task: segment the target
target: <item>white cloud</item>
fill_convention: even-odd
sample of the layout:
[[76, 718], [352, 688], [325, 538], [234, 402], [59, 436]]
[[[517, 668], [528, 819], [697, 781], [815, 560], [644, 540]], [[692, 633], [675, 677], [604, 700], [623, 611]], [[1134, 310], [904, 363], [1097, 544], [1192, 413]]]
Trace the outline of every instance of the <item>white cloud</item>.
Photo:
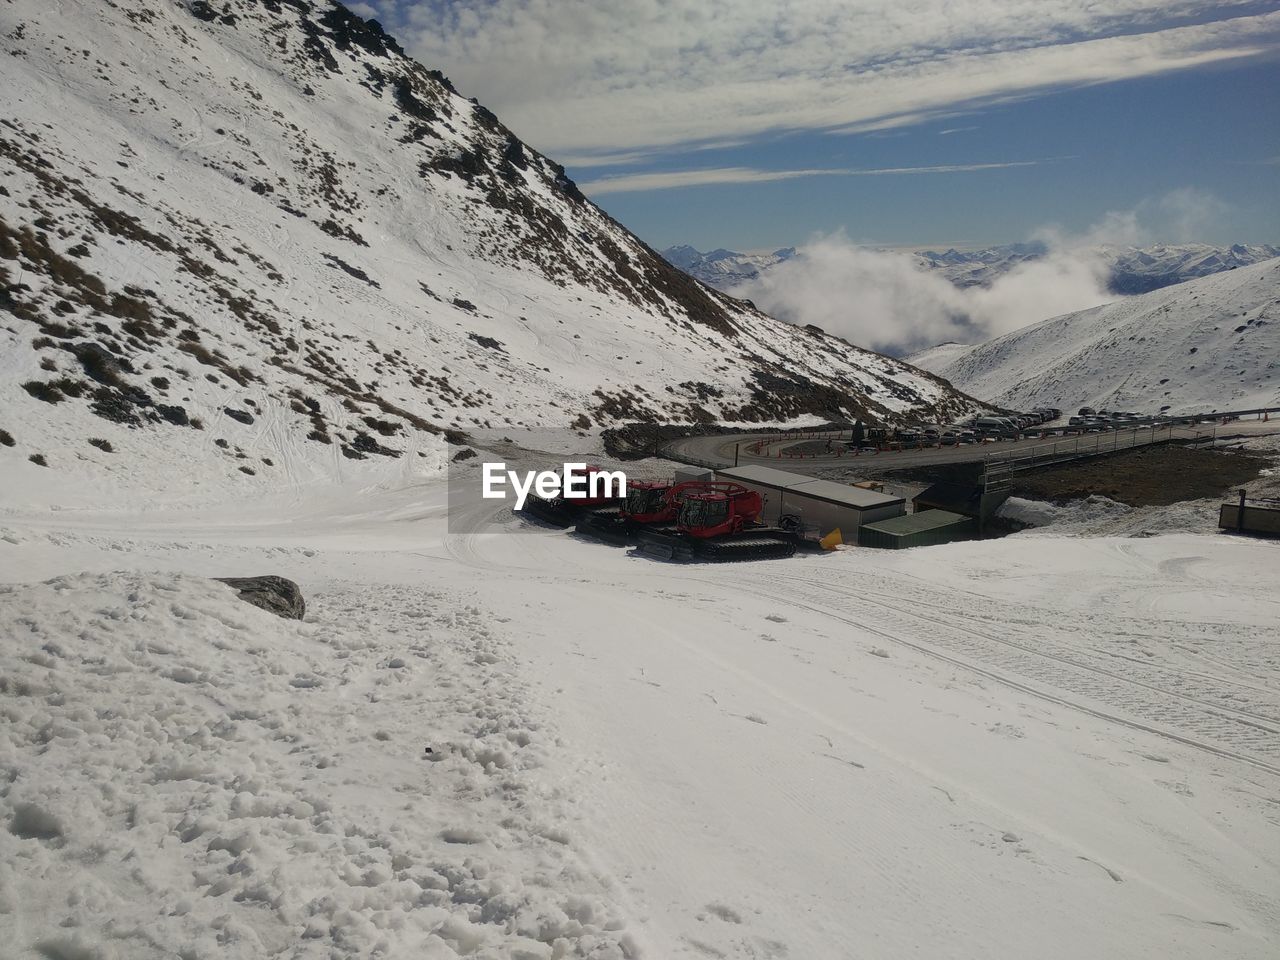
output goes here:
[[813, 324], [858, 344], [880, 350], [907, 348], [962, 338], [966, 333], [962, 294], [946, 280], [921, 268], [908, 253], [868, 249], [855, 245], [843, 233], [816, 237], [801, 248], [800, 255], [769, 269], [756, 280], [733, 291], [735, 295], [745, 297], [770, 314], [797, 324]]
[[1148, 243], [1181, 227], [1184, 238], [1194, 235], [1219, 216], [1223, 207], [1215, 198], [1195, 191], [1181, 190], [1138, 205], [1135, 210], [1111, 213], [1082, 234], [1072, 235], [1055, 228], [1043, 228], [1035, 237], [1048, 246], [1047, 256], [1021, 264], [986, 287], [957, 288], [940, 274], [921, 265], [910, 252], [871, 249], [854, 244], [842, 233], [817, 237], [801, 248], [800, 255], [770, 268], [757, 279], [732, 292], [751, 299], [764, 311], [795, 323], [816, 324], [855, 343], [891, 352], [903, 352], [951, 340], [973, 342], [1006, 333], [1045, 319], [1115, 300], [1107, 288], [1109, 268], [1100, 248]]
[[553, 152], [626, 154], [752, 137], [779, 130], [878, 130], [950, 114], [982, 102], [1022, 97], [1046, 88], [1106, 82], [1228, 60], [1276, 49], [1280, 33], [1280, 13], [1229, 15], [1256, 6], [1248, 0], [1110, 0], [1106, 3], [1055, 0], [744, 0], [710, 5], [703, 0], [493, 0], [484, 4], [400, 2], [406, 45], [430, 65], [444, 68], [463, 91], [492, 107], [527, 141]]
[[583, 191], [594, 196], [612, 193], [650, 191], [716, 184], [753, 183], [828, 176], [863, 176], [914, 175], [968, 172], [1030, 166], [1049, 161], [1045, 160], [1024, 160], [999, 162], [882, 168], [765, 170], [743, 167], [730, 167], [607, 176], [579, 185]]

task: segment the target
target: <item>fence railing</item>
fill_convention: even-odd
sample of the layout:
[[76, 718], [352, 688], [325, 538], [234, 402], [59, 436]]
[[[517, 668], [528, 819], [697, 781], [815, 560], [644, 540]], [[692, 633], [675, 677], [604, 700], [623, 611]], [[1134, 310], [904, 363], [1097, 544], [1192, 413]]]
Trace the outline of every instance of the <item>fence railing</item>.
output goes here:
[[1136, 429], [1130, 432], [1124, 430], [1065, 438], [1036, 446], [1006, 451], [993, 451], [984, 458], [988, 471], [998, 465], [1006, 474], [1054, 463], [1103, 455], [1125, 450], [1177, 442], [1216, 442], [1217, 426], [1207, 430], [1197, 430], [1191, 427], [1170, 425]]
[[[1064, 459], [1075, 459], [1176, 440], [1190, 441], [1214, 439], [1219, 427], [1244, 417], [1268, 417], [1273, 413], [1280, 414], [1280, 407], [1153, 418], [1144, 423], [1114, 426], [1104, 432], [1088, 432], [1090, 427], [1055, 426], [1046, 429], [1063, 432], [1059, 438], [1036, 446], [1004, 451], [984, 449], [980, 456], [976, 450], [972, 460], [1018, 462], [1022, 469]], [[831, 429], [812, 428], [783, 430], [737, 443], [737, 449], [759, 459], [811, 459], [849, 456], [858, 452], [842, 449], [841, 442], [846, 437], [852, 438], [853, 428]], [[737, 464], [738, 457], [712, 460], [687, 454], [669, 444], [662, 454], [672, 460], [709, 469], [719, 469]], [[835, 440], [835, 450], [827, 453], [789, 453], [784, 447], [807, 440]], [[888, 452], [942, 448], [942, 443], [904, 445], [890, 441], [878, 445]]]

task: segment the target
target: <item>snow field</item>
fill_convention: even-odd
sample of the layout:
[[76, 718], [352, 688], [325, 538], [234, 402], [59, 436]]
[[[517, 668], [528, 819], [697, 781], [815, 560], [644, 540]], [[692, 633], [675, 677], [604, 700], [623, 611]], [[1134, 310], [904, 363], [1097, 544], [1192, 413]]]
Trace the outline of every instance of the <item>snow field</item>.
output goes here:
[[623, 957], [638, 949], [599, 877], [572, 851], [574, 800], [563, 785], [556, 736], [518, 676], [501, 626], [446, 592], [396, 587], [322, 590], [307, 597], [311, 611], [303, 624], [283, 621], [243, 603], [223, 584], [183, 576], [112, 573], [61, 577], [43, 584], [0, 587], [3, 743], [0, 930], [28, 957], [293, 957], [398, 956]]
[[[835, 556], [726, 568], [677, 568], [560, 537], [479, 538], [465, 556], [506, 582], [493, 596], [498, 610], [532, 610], [531, 666], [565, 701], [565, 736], [608, 759], [586, 799], [599, 813], [588, 836], [637, 900], [652, 904], [645, 930], [673, 956], [1062, 956], [1264, 956], [1275, 942], [1280, 915], [1257, 897], [1280, 867], [1265, 838], [1275, 826], [1275, 733], [1235, 744], [1264, 766], [1241, 763], [1217, 738], [1215, 713], [1247, 710], [1275, 730], [1280, 719], [1276, 648], [1266, 631], [1280, 612], [1266, 592], [1267, 547], [1198, 537], [1052, 542], [1054, 562], [1043, 564], [1044, 541], [1011, 539], [902, 553], [849, 550]], [[558, 630], [566, 610], [588, 629]]]
[[[858, 550], [759, 564], [682, 567], [550, 530], [527, 531], [500, 503], [451, 501], [444, 478], [398, 486], [389, 474], [376, 483], [304, 488], [236, 506], [118, 510], [8, 508], [0, 521], [0, 583], [0, 634], [18, 639], [4, 654], [5, 751], [0, 823], [32, 835], [0, 834], [21, 900], [0, 916], [0, 934], [38, 960], [37, 943], [71, 956], [252, 955], [780, 957], [1036, 957], [1270, 958], [1280, 937], [1280, 860], [1273, 845], [1280, 773], [1280, 652], [1276, 648], [1275, 545], [1223, 536], [1063, 537], [1053, 532], [901, 552]], [[196, 576], [261, 573], [297, 579], [310, 605], [305, 623], [277, 621]], [[520, 433], [504, 456], [513, 465], [535, 462]], [[76, 830], [78, 822], [103, 826], [91, 842]], [[158, 769], [200, 778], [154, 781]], [[139, 612], [119, 622], [99, 611]]]

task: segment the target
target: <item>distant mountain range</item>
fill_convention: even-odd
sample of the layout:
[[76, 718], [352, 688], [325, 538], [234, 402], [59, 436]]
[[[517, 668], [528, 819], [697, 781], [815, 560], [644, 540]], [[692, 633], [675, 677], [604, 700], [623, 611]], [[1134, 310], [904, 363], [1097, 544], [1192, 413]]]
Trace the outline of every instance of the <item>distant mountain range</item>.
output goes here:
[[660, 252], [662, 256], [673, 265], [710, 286], [725, 291], [757, 277], [760, 272], [797, 255], [797, 250], [793, 247], [782, 248], [767, 254], [744, 254], [722, 248], [704, 253], [689, 245], [672, 246]]
[[[1280, 256], [1280, 247], [1266, 244], [1219, 246], [1187, 242], [1183, 244], [1157, 244], [1145, 247], [1123, 246], [1100, 246], [1093, 250], [1110, 267], [1109, 290], [1118, 295], [1140, 294], [1195, 278], [1253, 264]], [[986, 286], [1023, 263], [1047, 256], [1049, 248], [1039, 243], [1018, 243], [970, 251], [947, 250], [943, 252], [922, 249], [911, 254], [921, 267], [939, 272], [958, 287]], [[662, 250], [662, 255], [675, 266], [713, 287], [727, 292], [785, 260], [804, 255], [791, 246], [766, 254], [743, 254], [721, 248], [705, 254], [686, 244]]]
[[948, 379], [957, 388], [986, 401], [1018, 410], [1045, 404], [1073, 412], [1082, 405], [1153, 413], [1166, 408], [1175, 413], [1255, 408], [1280, 405], [1280, 260], [1230, 270], [1044, 321], [977, 345], [943, 344], [906, 357], [907, 361]]

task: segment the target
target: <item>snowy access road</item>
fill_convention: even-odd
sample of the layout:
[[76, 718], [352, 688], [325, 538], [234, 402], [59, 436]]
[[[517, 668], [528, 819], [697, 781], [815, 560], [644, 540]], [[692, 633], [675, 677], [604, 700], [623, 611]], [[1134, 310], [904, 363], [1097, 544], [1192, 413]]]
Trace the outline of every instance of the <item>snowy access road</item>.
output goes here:
[[[147, 570], [0, 594], [9, 640], [0, 706], [17, 718], [3, 756], [13, 782], [3, 798], [95, 824], [101, 849], [138, 858], [161, 904], [111, 895], [116, 860], [89, 855], [93, 844], [6, 836], [9, 889], [41, 890], [40, 900], [7, 898], [4, 931], [70, 938], [132, 957], [214, 942], [211, 924], [239, 931], [240, 956], [358, 956], [380, 944], [386, 956], [805, 957], [1274, 957], [1280, 942], [1280, 601], [1275, 594], [1276, 545], [1220, 536], [1080, 539], [1039, 535], [894, 553], [853, 549], [752, 565], [677, 566], [523, 523], [482, 503], [469, 506], [477, 533], [446, 532], [442, 484], [366, 491], [358, 503], [320, 499], [246, 508], [231, 525], [216, 514], [9, 514], [0, 519], [0, 579], [28, 584], [72, 571]], [[174, 739], [139, 722], [127, 739], [93, 741], [104, 762], [75, 774], [76, 797], [31, 780], [31, 770], [71, 777], [86, 709], [63, 678], [109, 610], [169, 591], [196, 614], [200, 644], [129, 619], [129, 699], [112, 710], [151, 710], [170, 690], [216, 719], [216, 705], [260, 701], [261, 720], [238, 715], [233, 731]], [[313, 611], [296, 627], [228, 607], [185, 575], [280, 573], [301, 582]], [[163, 779], [164, 800], [117, 818], [105, 813], [116, 747], [144, 758], [148, 734], [160, 738], [153, 755], [195, 765], [196, 780]], [[29, 630], [58, 631], [65, 661], [20, 646]], [[451, 763], [422, 772], [423, 741], [445, 746]], [[228, 618], [263, 636], [254, 644], [219, 634]], [[244, 676], [201, 657], [261, 665]], [[281, 723], [286, 739], [251, 733]], [[176, 654], [194, 671], [172, 675]], [[183, 822], [184, 803], [203, 811]]]

